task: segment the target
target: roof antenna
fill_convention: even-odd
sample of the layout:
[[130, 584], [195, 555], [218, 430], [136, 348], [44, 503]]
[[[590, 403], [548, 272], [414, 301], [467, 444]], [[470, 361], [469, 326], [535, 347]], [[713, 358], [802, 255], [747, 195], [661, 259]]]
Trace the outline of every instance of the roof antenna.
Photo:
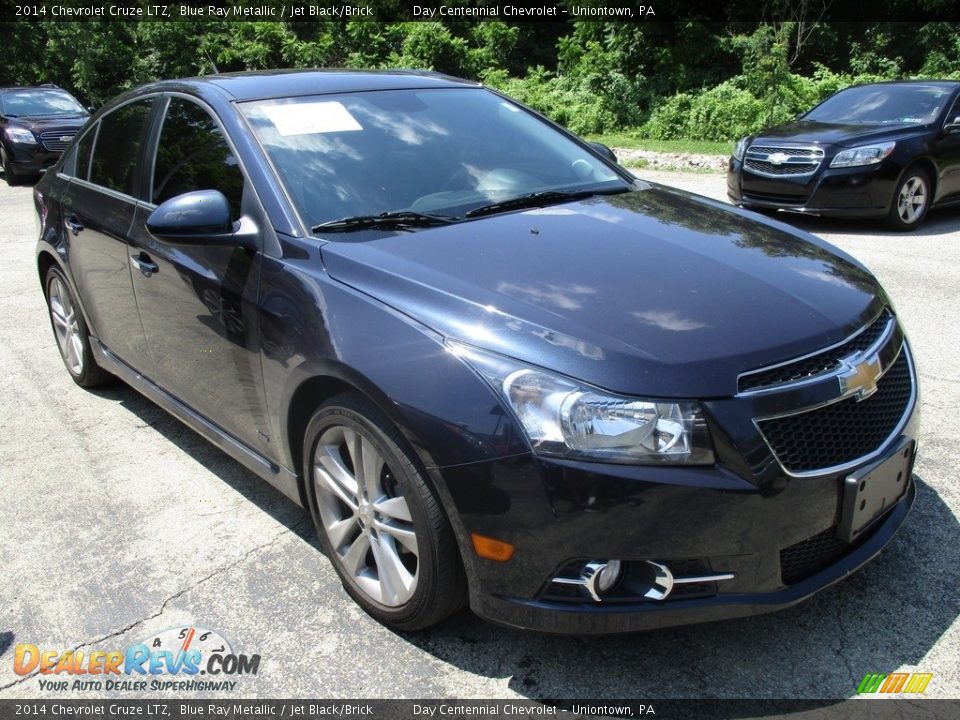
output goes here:
[[204, 50], [207, 59], [213, 69], [214, 74], [220, 74], [216, 64], [213, 59], [208, 50]]

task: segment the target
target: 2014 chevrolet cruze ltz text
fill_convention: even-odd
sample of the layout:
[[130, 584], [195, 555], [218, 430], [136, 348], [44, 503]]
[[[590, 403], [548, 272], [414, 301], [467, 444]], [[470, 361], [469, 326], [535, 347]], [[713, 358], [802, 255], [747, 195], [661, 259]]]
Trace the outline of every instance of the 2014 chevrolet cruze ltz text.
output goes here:
[[913, 501], [918, 387], [911, 351], [892, 304], [871, 274], [857, 261], [813, 236], [716, 202], [636, 179], [597, 149], [509, 99], [475, 84], [435, 74], [298, 71], [224, 75], [156, 83], [121, 96], [101, 109], [34, 190], [39, 223], [38, 268], [58, 345], [71, 377], [86, 388], [119, 376], [310, 511], [322, 544], [348, 593], [373, 617], [398, 629], [423, 629], [468, 604], [480, 616], [512, 626], [556, 632], [620, 632], [749, 615], [789, 606], [846, 576], [879, 553], [903, 522]]

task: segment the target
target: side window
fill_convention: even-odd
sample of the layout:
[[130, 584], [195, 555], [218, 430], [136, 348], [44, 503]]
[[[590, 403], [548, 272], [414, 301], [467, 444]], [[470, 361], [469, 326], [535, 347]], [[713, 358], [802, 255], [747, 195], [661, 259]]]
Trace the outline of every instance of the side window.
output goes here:
[[132, 195], [134, 190], [134, 180], [141, 147], [148, 129], [148, 122], [153, 102], [152, 98], [131, 103], [118, 109], [101, 119], [90, 170], [90, 181], [108, 188], [124, 193]]
[[946, 124], [956, 123], [960, 124], [960, 97], [958, 97], [956, 101], [955, 101], [946, 118]]
[[223, 193], [229, 201], [234, 219], [239, 219], [243, 187], [243, 177], [237, 161], [217, 124], [207, 112], [196, 104], [181, 98], [172, 98], [163, 123], [159, 140], [152, 187], [152, 202], [157, 204], [181, 194], [197, 190], [215, 189]]
[[73, 157], [69, 159], [65, 165], [66, 173], [72, 175], [80, 179], [87, 180], [89, 176], [90, 161], [94, 143], [99, 126], [94, 126], [85, 134], [76, 147], [73, 152]]

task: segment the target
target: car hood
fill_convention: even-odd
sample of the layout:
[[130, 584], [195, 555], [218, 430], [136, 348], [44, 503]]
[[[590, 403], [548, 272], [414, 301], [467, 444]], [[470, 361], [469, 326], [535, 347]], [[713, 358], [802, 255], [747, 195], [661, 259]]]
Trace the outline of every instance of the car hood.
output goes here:
[[765, 143], [786, 141], [790, 142], [849, 147], [875, 141], [883, 141], [914, 133], [921, 127], [915, 124], [887, 124], [881, 125], [824, 123], [813, 121], [796, 121], [767, 129], [752, 139], [750, 145], [761, 145]]
[[89, 116], [76, 115], [74, 116], [30, 117], [26, 116], [11, 118], [9, 123], [14, 126], [26, 128], [35, 133], [58, 129], [75, 131], [82, 127], [86, 122]]
[[641, 183], [635, 191], [407, 233], [366, 232], [340, 236], [320, 249], [328, 275], [376, 298], [450, 338], [561, 372], [613, 391], [667, 397], [720, 397], [735, 394], [737, 374], [802, 355], [840, 341], [869, 319], [886, 301], [874, 278], [856, 261], [821, 241], [775, 221], [758, 221], [737, 209], [665, 187]]

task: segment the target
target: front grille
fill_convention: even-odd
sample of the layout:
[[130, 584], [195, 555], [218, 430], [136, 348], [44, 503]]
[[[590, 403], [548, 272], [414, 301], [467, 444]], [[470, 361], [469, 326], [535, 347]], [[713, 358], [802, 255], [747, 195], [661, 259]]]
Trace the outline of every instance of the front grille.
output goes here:
[[738, 381], [738, 392], [745, 392], [802, 380], [839, 369], [841, 365], [841, 360], [858, 351], [864, 351], [871, 347], [882, 334], [891, 317], [889, 311], [883, 311], [877, 319], [858, 334], [840, 345], [808, 357], [782, 365], [742, 375]]
[[748, 158], [744, 161], [746, 169], [758, 173], [770, 176], [781, 176], [808, 175], [814, 173], [820, 162], [808, 163], [803, 163], [777, 164]]
[[781, 576], [782, 582], [786, 585], [791, 585], [804, 579], [824, 569], [838, 560], [848, 551], [849, 545], [836, 536], [836, 527], [832, 527], [805, 540], [788, 547], [780, 551]]
[[816, 171], [822, 161], [824, 154], [822, 149], [814, 147], [794, 147], [750, 146], [745, 154], [744, 163], [745, 169], [759, 175], [770, 177], [798, 176], [811, 175]]
[[859, 403], [855, 397], [787, 417], [756, 421], [759, 429], [783, 468], [792, 473], [803, 473], [839, 466], [875, 452], [893, 434], [908, 408], [912, 394], [912, 379], [905, 346], [897, 360], [878, 382], [877, 392]]
[[69, 131], [47, 131], [40, 134], [40, 140], [46, 150], [53, 152], [63, 152], [68, 146], [76, 134], [74, 129]]

